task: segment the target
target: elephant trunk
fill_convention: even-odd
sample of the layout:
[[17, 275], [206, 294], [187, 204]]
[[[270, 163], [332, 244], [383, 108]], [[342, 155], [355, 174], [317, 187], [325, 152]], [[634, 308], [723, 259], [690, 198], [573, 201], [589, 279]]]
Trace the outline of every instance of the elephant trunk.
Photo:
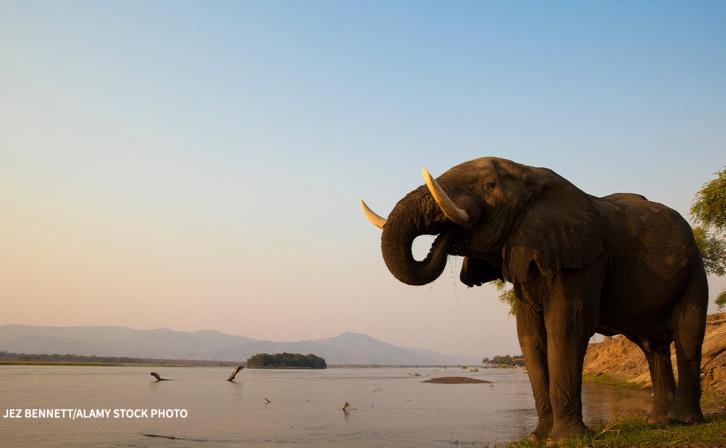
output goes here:
[[420, 261], [415, 260], [411, 251], [413, 242], [416, 237], [426, 234], [438, 234], [446, 223], [446, 219], [442, 214], [428, 191], [425, 187], [421, 187], [408, 195], [399, 202], [390, 214], [383, 229], [382, 238], [382, 252], [384, 260], [388, 269], [399, 281], [411, 285], [423, 285], [431, 282], [438, 278], [445, 268], [449, 247], [450, 235], [446, 233], [440, 233], [434, 242], [428, 254], [424, 260]]

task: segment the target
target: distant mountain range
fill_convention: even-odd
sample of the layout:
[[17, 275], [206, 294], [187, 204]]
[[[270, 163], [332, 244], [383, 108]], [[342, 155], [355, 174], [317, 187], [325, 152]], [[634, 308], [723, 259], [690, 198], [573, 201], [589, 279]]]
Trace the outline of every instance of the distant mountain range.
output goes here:
[[254, 354], [263, 352], [272, 353], [288, 352], [308, 354], [313, 353], [326, 359], [328, 364], [404, 365], [457, 365], [478, 363], [478, 360], [426, 350], [398, 347], [363, 334], [349, 332], [325, 339], [284, 342], [263, 341], [210, 330], [187, 332], [166, 329], [138, 330], [123, 327], [95, 326], [62, 327], [15, 325], [0, 326], [0, 351], [33, 354], [65, 354], [170, 359], [229, 361], [243, 361]]

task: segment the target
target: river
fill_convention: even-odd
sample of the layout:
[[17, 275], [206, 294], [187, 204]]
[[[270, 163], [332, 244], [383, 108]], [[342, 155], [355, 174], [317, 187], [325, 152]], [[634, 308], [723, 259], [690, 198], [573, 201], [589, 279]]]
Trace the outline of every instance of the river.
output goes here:
[[[232, 368], [180, 367], [0, 366], [0, 446], [49, 447], [148, 447], [410, 447], [476, 446], [522, 437], [534, 428], [536, 417], [527, 373], [510, 369], [482, 369], [475, 373], [459, 368], [331, 368], [324, 370], [242, 370], [235, 383], [225, 381]], [[586, 383], [583, 388], [584, 415], [586, 422], [605, 420], [620, 412], [638, 415], [647, 413], [651, 402], [648, 393]], [[77, 418], [4, 418], [18, 411], [21, 416], [33, 409], [53, 409], [81, 410]], [[487, 380], [493, 384], [429, 384], [421, 381], [436, 376], [465, 376]], [[113, 418], [123, 409], [133, 409], [140, 418]], [[163, 410], [170, 418], [149, 418], [151, 410]], [[91, 410], [108, 410], [109, 417], [92, 418]], [[152, 370], [173, 381], [153, 382]], [[350, 405], [348, 413], [341, 411], [347, 401]]]

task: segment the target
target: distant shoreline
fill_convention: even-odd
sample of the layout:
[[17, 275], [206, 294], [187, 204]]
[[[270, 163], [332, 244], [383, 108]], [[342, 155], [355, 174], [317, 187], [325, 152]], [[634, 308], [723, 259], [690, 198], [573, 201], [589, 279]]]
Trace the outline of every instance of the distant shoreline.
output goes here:
[[[92, 366], [125, 367], [142, 366], [191, 367], [232, 367], [245, 363], [242, 361], [224, 361], [202, 360], [142, 358], [63, 354], [28, 354], [4, 352], [0, 352], [0, 366]], [[425, 368], [462, 369], [462, 365], [418, 365], [396, 364], [385, 365], [381, 364], [330, 364], [327, 368], [408, 368], [412, 369]], [[274, 370], [280, 368], [271, 368], [254, 368], [261, 370]]]
[[63, 354], [28, 354], [4, 352], [0, 352], [0, 366], [5, 365], [70, 366], [158, 366], [181, 367], [226, 367], [240, 365], [241, 361], [221, 361], [199, 360], [173, 359], [143, 358]]
[[[99, 362], [79, 361], [75, 362], [71, 361], [37, 361], [15, 360], [0, 360], [0, 367], [5, 366], [72, 366], [127, 367], [142, 366], [157, 367], [161, 366], [168, 367], [231, 367], [240, 365], [240, 362], [214, 361], [193, 361], [185, 362], [177, 360], [161, 360], [161, 362]], [[366, 365], [350, 364], [339, 365], [333, 364], [327, 366], [328, 369], [333, 368], [406, 368], [410, 369], [423, 368], [448, 368], [455, 369], [460, 366], [422, 365]], [[323, 369], [313, 369], [302, 367], [295, 368], [289, 367], [259, 368], [250, 366], [249, 370], [283, 370], [290, 369], [313, 370], [325, 370]], [[498, 368], [496, 367], [478, 367], [481, 368]]]
[[85, 366], [112, 367], [136, 367], [140, 366], [157, 367], [161, 366], [168, 367], [226, 367], [238, 365], [240, 363], [191, 364], [187, 364], [171, 362], [155, 363], [134, 362], [126, 363], [98, 362], [79, 362], [57, 361], [0, 361], [0, 366], [76, 366], [80, 367]]

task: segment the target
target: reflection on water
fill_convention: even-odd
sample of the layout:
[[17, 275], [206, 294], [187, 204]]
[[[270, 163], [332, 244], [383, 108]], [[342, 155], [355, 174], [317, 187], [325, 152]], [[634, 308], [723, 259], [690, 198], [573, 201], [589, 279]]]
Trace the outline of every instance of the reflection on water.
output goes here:
[[[185, 419], [85, 420], [12, 420], [0, 418], [0, 446], [124, 446], [180, 447], [185, 446], [256, 446], [337, 447], [450, 446], [454, 443], [472, 443], [502, 441], [526, 435], [537, 422], [527, 375], [511, 369], [482, 369], [472, 372], [451, 368], [332, 368], [325, 370], [243, 370], [235, 383], [227, 382], [228, 368], [68, 367], [0, 366], [0, 414], [11, 408], [105, 408], [120, 409], [185, 408], [190, 415]], [[586, 421], [604, 420], [624, 410], [637, 414], [646, 414], [650, 404], [649, 394], [612, 387], [586, 384], [583, 388], [584, 413]], [[493, 381], [494, 388], [487, 384], [463, 384], [455, 385], [422, 383], [428, 376], [469, 376]], [[149, 375], [152, 369], [175, 381], [155, 383]], [[341, 411], [345, 402], [351, 403], [348, 414]], [[421, 377], [409, 376], [410, 372], [420, 373]]]

